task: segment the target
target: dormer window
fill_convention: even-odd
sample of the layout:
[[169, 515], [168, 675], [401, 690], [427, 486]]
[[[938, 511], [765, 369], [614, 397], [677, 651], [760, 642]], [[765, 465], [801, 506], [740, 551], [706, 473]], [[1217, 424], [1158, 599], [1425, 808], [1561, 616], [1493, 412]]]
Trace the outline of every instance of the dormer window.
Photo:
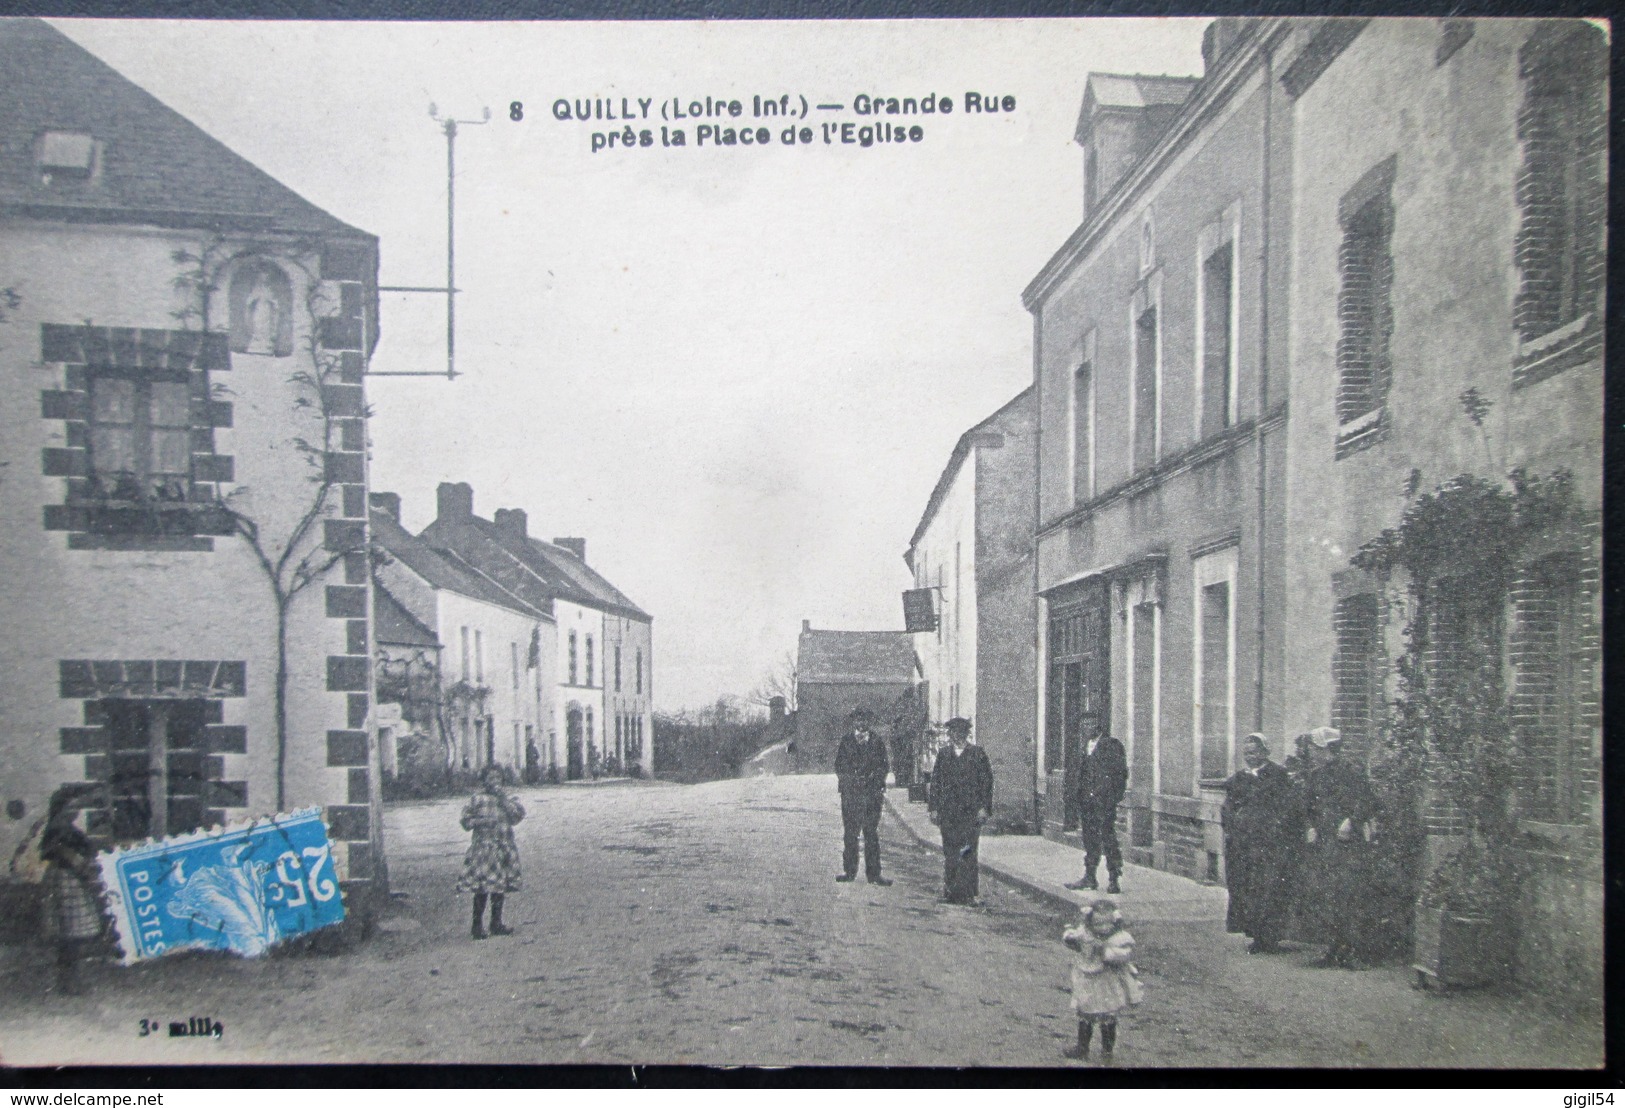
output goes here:
[[101, 144], [88, 133], [73, 131], [44, 131], [36, 139], [36, 161], [46, 185], [57, 179], [85, 180], [97, 175], [100, 167]]

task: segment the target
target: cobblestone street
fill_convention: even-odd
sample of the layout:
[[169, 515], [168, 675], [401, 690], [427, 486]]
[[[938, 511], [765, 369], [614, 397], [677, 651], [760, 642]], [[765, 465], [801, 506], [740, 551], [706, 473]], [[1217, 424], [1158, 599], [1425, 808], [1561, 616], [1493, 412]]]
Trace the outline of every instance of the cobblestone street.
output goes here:
[[[911, 839], [891, 815], [881, 827], [891, 888], [832, 882], [839, 860], [839, 820], [833, 780], [827, 777], [760, 777], [695, 786], [626, 783], [522, 791], [530, 816], [518, 827], [526, 889], [509, 899], [514, 936], [470, 942], [467, 899], [451, 892], [468, 837], [456, 826], [460, 800], [393, 807], [387, 824], [395, 907], [372, 940], [348, 955], [243, 959], [185, 956], [130, 968], [92, 967], [92, 997], [50, 997], [43, 968], [13, 949], [0, 964], [0, 1050], [6, 1063], [91, 1062], [318, 1061], [1052, 1066], [1073, 1033], [1059, 908], [985, 878], [983, 910], [938, 905], [940, 858]], [[1226, 960], [1213, 952], [1234, 945], [1213, 922], [1136, 927], [1148, 1001], [1125, 1022], [1118, 1055], [1121, 1066], [1334, 1065], [1581, 1065], [1600, 1061], [1600, 1030], [1506, 1019], [1507, 1003], [1492, 997], [1421, 998], [1404, 988], [1400, 971], [1360, 974], [1301, 970], [1294, 960]], [[220, 1041], [141, 1037], [140, 1020], [182, 1020], [205, 1015], [225, 1025]], [[1339, 989], [1392, 990], [1391, 1019], [1339, 1015]]]

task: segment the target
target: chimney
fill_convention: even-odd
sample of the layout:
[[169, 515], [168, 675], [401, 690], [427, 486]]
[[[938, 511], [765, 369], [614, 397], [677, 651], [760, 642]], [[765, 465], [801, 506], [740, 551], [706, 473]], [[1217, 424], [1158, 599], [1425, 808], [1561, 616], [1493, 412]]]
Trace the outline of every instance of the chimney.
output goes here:
[[498, 509], [494, 515], [494, 523], [500, 535], [521, 544], [528, 540], [528, 515], [523, 509]]
[[371, 508], [389, 516], [396, 523], [400, 523], [400, 512], [401, 500], [399, 494], [391, 492], [371, 492], [368, 497]]
[[1255, 19], [1250, 17], [1217, 17], [1211, 22], [1204, 33], [1202, 48], [1205, 76], [1211, 75], [1221, 61], [1247, 33]]
[[781, 723], [787, 716], [787, 699], [783, 696], [772, 696], [769, 702], [769, 720], [771, 725]]
[[585, 563], [585, 545], [586, 541], [584, 537], [556, 537], [553, 541], [555, 545], [569, 551], [579, 560]]
[[802, 633], [807, 633], [811, 631], [810, 619], [804, 619], [802, 625]]
[[452, 483], [442, 482], [437, 487], [437, 521], [454, 522], [465, 522], [471, 519], [473, 514], [473, 491], [471, 485], [465, 482]]

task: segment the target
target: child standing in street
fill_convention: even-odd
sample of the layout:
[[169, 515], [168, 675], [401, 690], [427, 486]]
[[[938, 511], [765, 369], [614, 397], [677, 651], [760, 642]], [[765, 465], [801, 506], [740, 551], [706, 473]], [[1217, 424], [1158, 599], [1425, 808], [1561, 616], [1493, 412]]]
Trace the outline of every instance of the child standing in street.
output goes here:
[[92, 842], [76, 825], [75, 792], [61, 788], [50, 799], [46, 826], [39, 845], [40, 858], [46, 865], [45, 885], [48, 923], [54, 937], [57, 987], [64, 995], [81, 993], [79, 965], [100, 943], [107, 929], [94, 864], [96, 851]]
[[512, 827], [526, 815], [523, 806], [503, 789], [503, 769], [492, 763], [481, 773], [481, 791], [473, 795], [463, 810], [460, 821], [463, 828], [472, 832], [472, 841], [465, 858], [464, 872], [458, 883], [458, 892], [473, 892], [472, 939], [481, 940], [488, 936], [482, 921], [488, 899], [491, 909], [489, 934], [495, 936], [510, 935], [513, 930], [502, 921], [505, 894], [521, 889], [520, 861]]
[[1072, 970], [1072, 1007], [1078, 1019], [1077, 1043], [1063, 1052], [1068, 1059], [1088, 1059], [1095, 1023], [1101, 1024], [1101, 1060], [1110, 1063], [1114, 1051], [1119, 1012], [1143, 999], [1143, 990], [1131, 961], [1135, 939], [1126, 929], [1115, 903], [1108, 899], [1099, 899], [1083, 904], [1079, 923], [1063, 932], [1063, 943], [1074, 951]]

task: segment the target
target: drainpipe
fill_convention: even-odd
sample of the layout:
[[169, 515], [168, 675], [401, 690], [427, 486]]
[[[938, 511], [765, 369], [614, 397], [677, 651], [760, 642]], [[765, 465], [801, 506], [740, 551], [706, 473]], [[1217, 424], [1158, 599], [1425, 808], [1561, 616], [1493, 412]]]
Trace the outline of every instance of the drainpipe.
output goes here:
[[1045, 652], [1044, 602], [1038, 591], [1040, 554], [1039, 533], [1042, 522], [1042, 459], [1043, 415], [1041, 361], [1041, 306], [1033, 307], [1033, 363], [1034, 459], [1032, 556], [1034, 657], [1036, 669], [1032, 761], [1033, 777], [1031, 781], [1033, 825], [1036, 833], [1043, 834], [1043, 797], [1038, 787], [1040, 779], [1038, 769], [1044, 753], [1045, 701], [1047, 686], [1047, 658]]
[[1261, 269], [1259, 395], [1259, 411], [1257, 435], [1256, 514], [1257, 528], [1255, 550], [1256, 583], [1255, 606], [1257, 611], [1256, 636], [1255, 727], [1262, 732], [1264, 724], [1266, 648], [1267, 640], [1265, 590], [1266, 513], [1267, 493], [1265, 426], [1270, 410], [1269, 378], [1271, 333], [1270, 318], [1271, 147], [1273, 136], [1273, 43], [1264, 43], [1264, 119], [1262, 153], [1261, 224]]

